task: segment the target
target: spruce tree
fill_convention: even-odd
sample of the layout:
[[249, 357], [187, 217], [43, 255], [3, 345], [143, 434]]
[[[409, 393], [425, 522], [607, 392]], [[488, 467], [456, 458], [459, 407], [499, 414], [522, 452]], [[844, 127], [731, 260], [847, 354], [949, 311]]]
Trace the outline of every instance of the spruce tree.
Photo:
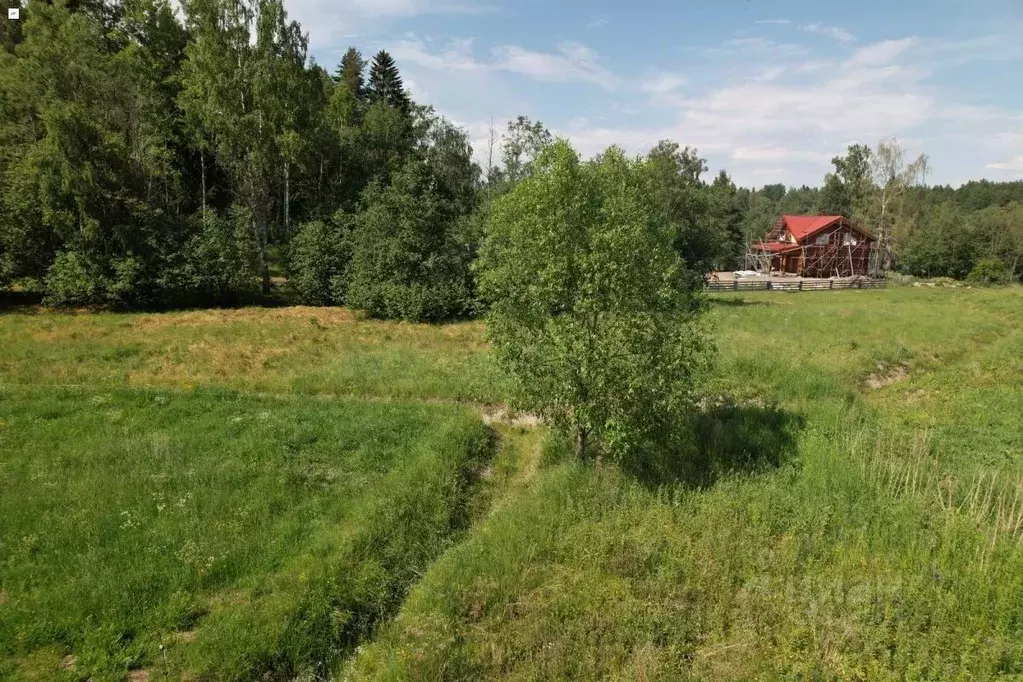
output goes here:
[[389, 105], [403, 112], [408, 112], [410, 103], [397, 67], [392, 57], [384, 49], [374, 56], [370, 70], [368, 93], [371, 100], [376, 101], [384, 101]]
[[365, 83], [363, 74], [365, 69], [366, 63], [361, 54], [355, 47], [350, 47], [343, 56], [338, 67], [335, 77], [336, 82], [346, 84], [354, 96], [359, 99], [365, 97]]

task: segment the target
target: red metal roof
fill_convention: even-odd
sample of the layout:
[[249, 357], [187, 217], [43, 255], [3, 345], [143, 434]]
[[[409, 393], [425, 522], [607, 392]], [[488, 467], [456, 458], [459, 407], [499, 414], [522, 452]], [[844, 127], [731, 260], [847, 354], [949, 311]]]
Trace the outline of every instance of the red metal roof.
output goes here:
[[800, 242], [802, 242], [813, 234], [829, 227], [842, 220], [842, 216], [807, 216], [783, 215], [782, 219], [789, 232]]
[[816, 233], [833, 226], [837, 223], [844, 221], [857, 231], [872, 240], [876, 238], [872, 233], [846, 219], [842, 216], [813, 216], [783, 215], [780, 220], [800, 244]]

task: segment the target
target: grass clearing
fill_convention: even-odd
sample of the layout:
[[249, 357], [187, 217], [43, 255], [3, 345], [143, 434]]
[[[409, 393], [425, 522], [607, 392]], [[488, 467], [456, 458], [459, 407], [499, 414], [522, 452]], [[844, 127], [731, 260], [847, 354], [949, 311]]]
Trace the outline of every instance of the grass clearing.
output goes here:
[[[694, 419], [692, 458], [630, 467], [576, 465], [543, 428], [505, 413], [506, 387], [493, 365], [479, 323], [421, 326], [358, 320], [345, 311], [300, 308], [129, 315], [49, 315], [25, 310], [1, 314], [0, 514], [0, 641], [7, 642], [0, 674], [19, 679], [121, 679], [130, 666], [160, 673], [159, 644], [167, 645], [172, 680], [182, 671], [212, 679], [248, 679], [265, 670], [360, 679], [1015, 679], [1023, 668], [1023, 289], [892, 289], [882, 291], [714, 296], [711, 310], [720, 355], [705, 407]], [[154, 491], [195, 489], [205, 514], [157, 511]], [[487, 432], [468, 406], [483, 414], [498, 438], [493, 457], [478, 466]]]
[[[942, 292], [895, 291], [716, 298], [713, 308], [721, 354], [713, 392], [731, 397], [737, 408], [709, 408], [696, 440], [713, 461], [733, 464], [731, 473], [679, 487], [621, 471], [566, 463], [542, 471], [534, 487], [490, 518], [433, 565], [392, 624], [343, 670], [348, 679], [870, 679], [995, 679], [1023, 675], [1023, 455], [1017, 409], [1023, 390], [1018, 350], [1023, 336], [1023, 293], [1019, 289]], [[899, 367], [900, 380], [871, 389], [868, 378]], [[787, 442], [790, 434], [792, 451], [780, 459], [769, 456]], [[766, 410], [789, 419], [761, 418]]]
[[188, 672], [217, 679], [252, 679], [267, 671], [279, 676], [329, 666], [398, 606], [409, 585], [468, 522], [472, 478], [488, 456], [491, 436], [477, 416], [444, 406], [256, 398], [221, 392], [39, 390], [17, 387], [0, 391], [0, 581], [5, 599], [0, 611], [0, 677], [121, 680], [129, 668], [164, 672], [158, 646], [167, 645], [169, 673]]
[[307, 395], [354, 396], [415, 400], [430, 399], [464, 402], [502, 402], [505, 384], [486, 351], [482, 324], [474, 322], [432, 326], [358, 319], [344, 309], [293, 307], [271, 309], [253, 308], [146, 314], [64, 314], [40, 312], [30, 308], [3, 314], [0, 329], [0, 376], [4, 383], [121, 386], [155, 386], [186, 389], [210, 385], [254, 392]]

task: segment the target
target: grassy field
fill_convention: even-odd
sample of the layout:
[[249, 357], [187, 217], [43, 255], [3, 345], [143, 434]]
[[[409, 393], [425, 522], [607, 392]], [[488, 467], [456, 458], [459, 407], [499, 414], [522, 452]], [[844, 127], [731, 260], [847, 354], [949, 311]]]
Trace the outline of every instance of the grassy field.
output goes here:
[[122, 679], [128, 668], [166, 667], [157, 656], [161, 643], [168, 649], [167, 670], [190, 671], [218, 679], [252, 679], [267, 671], [288, 676], [315, 664], [330, 665], [397, 607], [409, 585], [467, 524], [471, 478], [488, 457], [490, 437], [478, 416], [445, 406], [376, 404], [363, 402], [254, 398], [214, 391], [40, 389], [15, 387], [0, 391], [0, 576], [4, 598], [0, 614], [0, 677]]
[[506, 400], [505, 383], [489, 357], [481, 323], [430, 326], [362, 321], [341, 310], [294, 308], [121, 315], [54, 314], [25, 309], [0, 314], [0, 678], [120, 680], [132, 669], [156, 679], [253, 679], [261, 673], [364, 679], [994, 679], [1023, 673], [1023, 289], [894, 290], [714, 297], [711, 309], [719, 355], [704, 409], [694, 416], [690, 458], [623, 467], [575, 465], [543, 428], [497, 424], [489, 433], [478, 418]]

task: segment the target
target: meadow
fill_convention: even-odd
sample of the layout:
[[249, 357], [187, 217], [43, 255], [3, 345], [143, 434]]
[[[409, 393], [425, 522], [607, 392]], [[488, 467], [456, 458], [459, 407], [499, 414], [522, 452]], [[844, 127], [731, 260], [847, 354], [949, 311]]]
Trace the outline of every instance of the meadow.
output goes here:
[[719, 355], [683, 461], [578, 464], [542, 425], [496, 421], [508, 386], [489, 356], [482, 322], [430, 326], [363, 320], [341, 309], [285, 308], [142, 314], [58, 314], [16, 307], [0, 315], [0, 677], [35, 679], [302, 679], [1011, 679], [1023, 672], [1023, 289], [906, 289], [713, 297], [710, 308]]

